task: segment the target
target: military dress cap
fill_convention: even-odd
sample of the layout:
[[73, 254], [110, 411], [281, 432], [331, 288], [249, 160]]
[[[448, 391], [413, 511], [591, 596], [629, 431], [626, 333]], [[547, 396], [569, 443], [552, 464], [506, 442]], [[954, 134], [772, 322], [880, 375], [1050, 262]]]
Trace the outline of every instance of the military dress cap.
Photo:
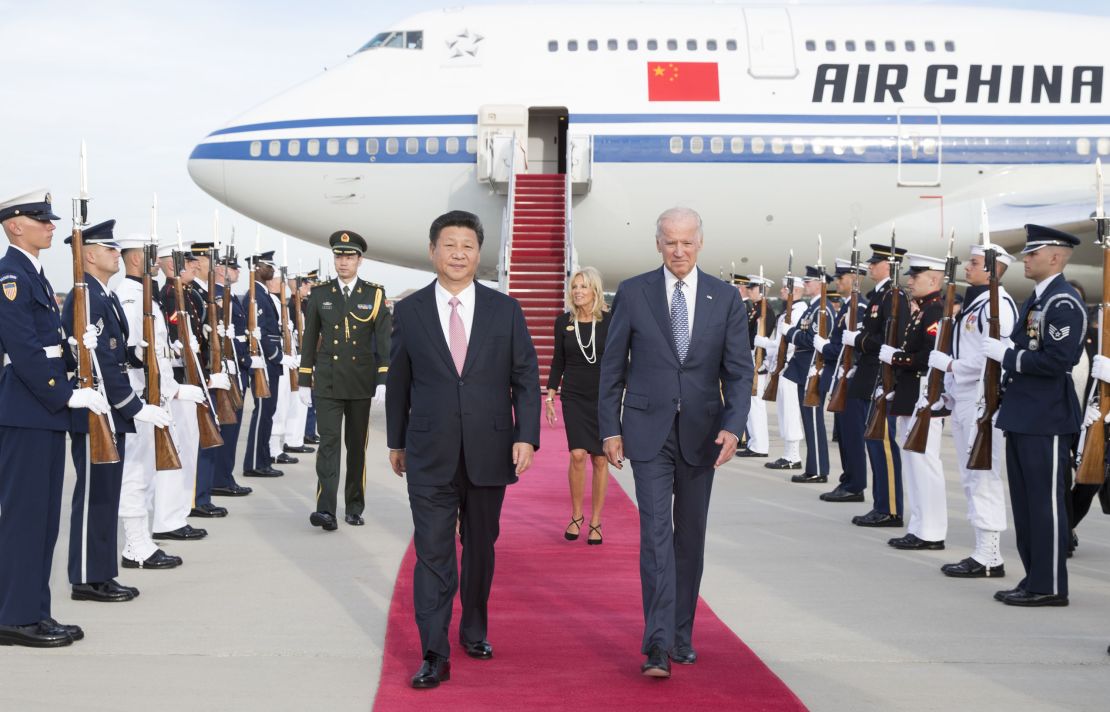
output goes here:
[[738, 286], [750, 286], [750, 280], [749, 276], [733, 273], [731, 277], [731, 284]]
[[[843, 258], [836, 258], [835, 263], [835, 275], [840, 276], [853, 273], [851, 261]], [[859, 275], [866, 275], [866, 268], [861, 265], [856, 267], [855, 273]]]
[[271, 250], [248, 257], [247, 262], [252, 265], [263, 264], [273, 266], [277, 266], [274, 257], [275, 251]]
[[215, 249], [215, 244], [212, 242], [194, 242], [189, 246], [189, 251], [196, 256], [208, 256], [210, 250]]
[[1011, 265], [1015, 260], [1015, 258], [998, 245], [992, 243], [989, 247], [985, 247], [977, 244], [972, 245], [970, 252], [971, 256], [983, 256], [988, 248], [995, 254], [996, 260], [1006, 266]]
[[[888, 261], [891, 257], [891, 248], [889, 244], [879, 243], [871, 243], [872, 256], [866, 261], [871, 264]], [[894, 253], [895, 261], [900, 262], [906, 253], [906, 249], [895, 247]]]
[[138, 233], [131, 233], [123, 237], [116, 240], [118, 247], [121, 251], [129, 249], [142, 249], [153, 243], [149, 235]]
[[774, 282], [771, 280], [756, 274], [749, 274], [751, 275], [746, 275], [749, 285], [754, 287], [773, 286]]
[[237, 256], [228, 256], [226, 253], [217, 259], [216, 264], [232, 269], [240, 269], [240, 265]]
[[17, 216], [25, 216], [38, 221], [60, 220], [60, 217], [53, 213], [51, 204], [52, 200], [50, 192], [45, 189], [38, 189], [27, 193], [18, 195], [0, 202], [0, 223]]
[[825, 273], [824, 268], [819, 268], [815, 266], [807, 265], [805, 275], [801, 276], [804, 281], [820, 281]]
[[826, 298], [832, 300], [841, 299], [841, 295], [837, 289], [833, 287], [829, 287], [826, 291]]
[[[112, 248], [119, 249], [119, 245], [114, 236], [113, 232], [116, 221], [113, 219], [89, 227], [82, 230], [82, 243], [87, 246], [90, 245], [100, 245]], [[72, 236], [68, 236], [64, 241], [65, 244], [71, 244]]]
[[787, 287], [790, 280], [793, 279], [793, 285], [795, 289], [800, 289], [803, 284], [803, 277], [799, 275], [794, 275], [790, 276], [783, 276], [781, 283], [783, 287]]
[[361, 236], [354, 232], [350, 231], [337, 231], [330, 236], [329, 240], [329, 244], [334, 254], [355, 254], [360, 255], [364, 254], [367, 248], [367, 243]]
[[1027, 235], [1027, 243], [1021, 254], [1030, 253], [1047, 246], [1055, 246], [1073, 248], [1079, 246], [1080, 242], [1079, 238], [1065, 232], [1048, 227], [1031, 224], [1024, 225]]
[[[174, 252], [180, 251], [178, 241], [164, 243], [159, 245], [157, 256], [161, 258], [171, 257]], [[180, 245], [184, 250], [184, 259], [187, 261], [195, 261], [196, 257], [190, 252], [191, 242], [185, 242]]]
[[313, 282], [319, 282], [319, 269], [314, 269], [304, 275], [303, 278], [304, 281]]
[[937, 258], [915, 253], [906, 253], [907, 270], [903, 273], [906, 275], [914, 275], [931, 270], [944, 272], [946, 265], [946, 260], [941, 258]]

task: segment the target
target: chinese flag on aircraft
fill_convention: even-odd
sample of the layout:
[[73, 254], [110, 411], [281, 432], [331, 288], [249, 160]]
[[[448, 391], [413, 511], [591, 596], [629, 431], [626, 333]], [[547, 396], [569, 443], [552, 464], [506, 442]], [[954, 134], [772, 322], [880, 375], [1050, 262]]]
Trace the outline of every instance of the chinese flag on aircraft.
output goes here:
[[648, 82], [648, 101], [719, 101], [718, 65], [714, 62], [647, 62]]

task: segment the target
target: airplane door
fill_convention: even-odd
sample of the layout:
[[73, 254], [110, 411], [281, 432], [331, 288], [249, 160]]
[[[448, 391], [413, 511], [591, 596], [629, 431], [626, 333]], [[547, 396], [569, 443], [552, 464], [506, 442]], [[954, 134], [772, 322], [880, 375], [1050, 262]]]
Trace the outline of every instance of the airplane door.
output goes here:
[[509, 183], [511, 173], [525, 172], [525, 136], [528, 130], [528, 112], [524, 106], [512, 105], [487, 104], [480, 107], [478, 115], [478, 150], [476, 178], [481, 183], [488, 183], [503, 195]]
[[749, 58], [749, 73], [752, 77], [762, 79], [782, 78], [791, 79], [798, 75], [790, 17], [787, 8], [745, 8], [743, 11], [746, 23]]
[[942, 147], [941, 132], [941, 116], [937, 109], [929, 107], [900, 107], [897, 113], [898, 136], [897, 151], [897, 185], [901, 187], [935, 187], [941, 185]]
[[528, 112], [527, 173], [555, 174], [566, 174], [566, 154], [565, 147], [568, 119], [568, 113], [566, 107], [531, 107]]

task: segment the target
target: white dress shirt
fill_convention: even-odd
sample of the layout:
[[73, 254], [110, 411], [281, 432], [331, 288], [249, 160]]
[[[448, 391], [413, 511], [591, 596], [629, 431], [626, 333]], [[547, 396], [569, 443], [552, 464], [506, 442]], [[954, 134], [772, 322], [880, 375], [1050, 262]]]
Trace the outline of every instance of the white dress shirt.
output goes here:
[[457, 309], [463, 324], [465, 336], [468, 344], [472, 328], [474, 313], [476, 289], [473, 281], [458, 294], [453, 295], [436, 280], [434, 289], [438, 314], [445, 342], [450, 346], [450, 319], [452, 308], [449, 302], [452, 297], [457, 298], [460, 302]]
[[[695, 265], [683, 280], [683, 294], [687, 306], [688, 320], [688, 331], [692, 334], [696, 301], [698, 269]], [[668, 314], [670, 309], [678, 279], [670, 270], [664, 267], [665, 286]]]
[[1035, 286], [1035, 295], [1038, 300], [1040, 299], [1048, 285], [1062, 273], [1057, 273], [1039, 282]]
[[342, 279], [337, 277], [337, 280], [339, 284], [339, 288], [341, 293], [343, 292], [344, 288], [346, 288], [349, 294], [353, 294], [358, 280], [357, 274], [350, 282], [344, 282]]

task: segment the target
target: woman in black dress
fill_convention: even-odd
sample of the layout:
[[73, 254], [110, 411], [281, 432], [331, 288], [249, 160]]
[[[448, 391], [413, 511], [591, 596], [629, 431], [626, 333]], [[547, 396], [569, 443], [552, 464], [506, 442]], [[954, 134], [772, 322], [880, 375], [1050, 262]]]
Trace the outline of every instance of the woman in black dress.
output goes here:
[[584, 519], [582, 508], [585, 482], [585, 468], [587, 457], [592, 462], [593, 470], [591, 503], [592, 507], [587, 543], [593, 545], [602, 544], [601, 514], [608, 482], [608, 466], [600, 440], [598, 422], [598, 405], [600, 366], [608, 325], [600, 273], [592, 267], [584, 267], [575, 272], [570, 279], [566, 300], [568, 311], [556, 318], [554, 352], [547, 386], [546, 419], [552, 425], [556, 422], [555, 393], [562, 381], [561, 401], [570, 456], [568, 475], [570, 488], [572, 515], [564, 534], [567, 540], [579, 539]]

